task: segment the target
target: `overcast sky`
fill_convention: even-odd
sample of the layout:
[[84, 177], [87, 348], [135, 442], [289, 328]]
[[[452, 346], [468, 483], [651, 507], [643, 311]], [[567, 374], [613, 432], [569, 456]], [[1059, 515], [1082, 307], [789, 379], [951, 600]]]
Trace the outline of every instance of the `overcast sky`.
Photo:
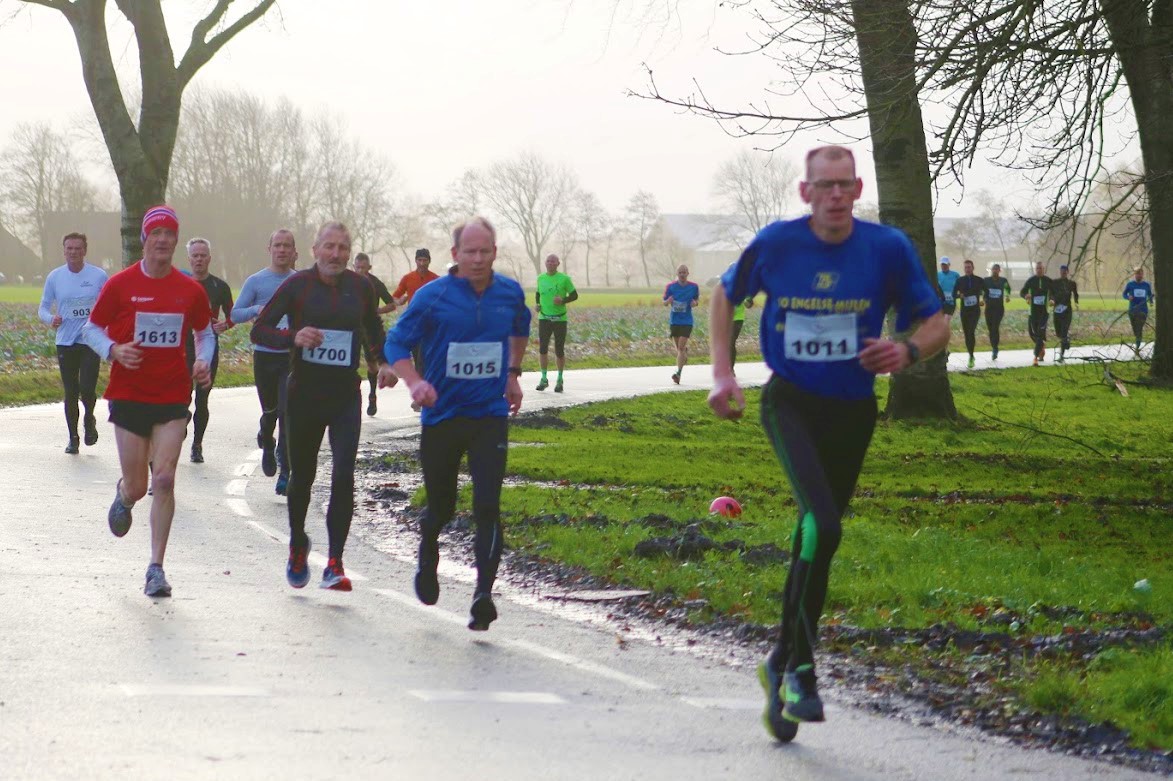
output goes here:
[[[719, 162], [763, 142], [732, 138], [710, 120], [678, 114], [667, 106], [626, 96], [626, 90], [646, 87], [645, 61], [666, 93], [683, 94], [698, 77], [708, 92], [733, 104], [758, 96], [773, 72], [761, 57], [728, 57], [713, 50], [741, 48], [751, 24], [746, 14], [720, 7], [712, 0], [680, 0], [676, 17], [668, 25], [652, 25], [635, 13], [642, 0], [457, 0], [278, 0], [279, 9], [232, 41], [196, 78], [196, 86], [237, 88], [266, 97], [286, 96], [310, 112], [326, 112], [345, 118], [354, 134], [392, 160], [408, 190], [423, 199], [435, 198], [462, 172], [531, 149], [576, 171], [583, 186], [598, 193], [607, 207], [617, 211], [638, 188], [654, 193], [663, 212], [711, 212], [711, 181]], [[0, 35], [0, 146], [19, 121], [47, 120], [58, 126], [91, 114], [72, 33], [59, 12], [34, 6], [8, 17], [21, 3], [2, 0]], [[187, 0], [165, 4], [177, 57], [186, 47], [192, 19], [174, 15], [177, 8], [207, 9], [211, 1]], [[112, 46], [124, 81], [137, 83], [137, 65], [124, 22], [113, 27]], [[981, 184], [1010, 199], [1023, 199], [1024, 185], [994, 169], [981, 172]], [[868, 146], [857, 144], [867, 199], [874, 200]], [[972, 210], [946, 194], [938, 205], [939, 216], [958, 216]], [[797, 141], [777, 153], [800, 161], [803, 150], [825, 137]]]

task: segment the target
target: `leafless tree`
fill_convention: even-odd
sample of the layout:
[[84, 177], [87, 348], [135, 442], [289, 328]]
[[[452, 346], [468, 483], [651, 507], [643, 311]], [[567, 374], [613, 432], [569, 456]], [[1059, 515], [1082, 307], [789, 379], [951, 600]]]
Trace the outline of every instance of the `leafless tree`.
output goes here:
[[720, 165], [713, 179], [713, 190], [720, 212], [741, 232], [754, 235], [771, 222], [783, 218], [795, 200], [799, 170], [795, 164], [777, 153], [765, 154], [744, 150]]
[[492, 164], [480, 178], [483, 196], [494, 213], [520, 234], [526, 254], [537, 274], [541, 274], [545, 247], [567, 215], [577, 188], [574, 175], [563, 166], [549, 162], [531, 152], [524, 152], [515, 158]]
[[312, 124], [315, 140], [315, 159], [318, 176], [319, 212], [321, 220], [340, 220], [348, 225], [355, 247], [372, 254], [384, 252], [388, 247], [390, 239], [390, 218], [394, 211], [395, 170], [389, 161], [348, 136], [342, 121], [322, 119]]
[[596, 194], [585, 190], [580, 190], [575, 195], [569, 217], [574, 242], [583, 246], [585, 253], [583, 264], [586, 286], [591, 287], [591, 254], [604, 240], [610, 228], [610, 217]]
[[649, 261], [653, 245], [654, 232], [661, 216], [660, 210], [654, 195], [641, 189], [635, 193], [629, 201], [624, 212], [624, 219], [626, 230], [635, 242], [647, 286], [651, 287]]
[[122, 203], [122, 239], [124, 263], [130, 263], [141, 254], [140, 234], [141, 216], [148, 207], [164, 200], [177, 133], [183, 93], [199, 70], [237, 34], [262, 17], [274, 4], [275, 0], [251, 0], [244, 11], [229, 22], [228, 13], [235, 0], [217, 0], [207, 14], [194, 25], [186, 51], [176, 58], [160, 0], [114, 0], [117, 8], [133, 27], [139, 63], [141, 104], [136, 122], [132, 117], [117, 76], [106, 25], [107, 0], [19, 0], [29, 5], [43, 6], [58, 11], [67, 19], [74, 33], [82, 65], [82, 75], [118, 181]]

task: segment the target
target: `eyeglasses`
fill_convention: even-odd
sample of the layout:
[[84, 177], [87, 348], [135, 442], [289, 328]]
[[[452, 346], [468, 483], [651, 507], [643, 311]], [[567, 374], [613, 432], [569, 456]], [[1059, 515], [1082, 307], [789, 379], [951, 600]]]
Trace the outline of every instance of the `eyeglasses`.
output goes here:
[[840, 179], [838, 180], [817, 180], [808, 183], [809, 186], [821, 192], [832, 192], [837, 186], [843, 193], [855, 190], [857, 179]]

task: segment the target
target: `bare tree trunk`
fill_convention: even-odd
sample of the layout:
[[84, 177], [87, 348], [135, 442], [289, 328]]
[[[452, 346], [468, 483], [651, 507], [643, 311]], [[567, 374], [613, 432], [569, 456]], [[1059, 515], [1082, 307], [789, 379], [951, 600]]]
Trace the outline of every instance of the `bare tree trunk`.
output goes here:
[[[923, 121], [917, 94], [915, 52], [917, 37], [907, 0], [851, 0], [871, 130], [881, 222], [901, 228], [912, 241], [931, 280], [936, 252], [932, 215], [932, 191]], [[891, 419], [957, 417], [943, 353], [891, 378], [885, 415]]]
[[584, 269], [586, 284], [588, 288], [591, 286], [590, 271], [590, 262], [591, 244], [588, 242], [586, 246], [584, 264]]

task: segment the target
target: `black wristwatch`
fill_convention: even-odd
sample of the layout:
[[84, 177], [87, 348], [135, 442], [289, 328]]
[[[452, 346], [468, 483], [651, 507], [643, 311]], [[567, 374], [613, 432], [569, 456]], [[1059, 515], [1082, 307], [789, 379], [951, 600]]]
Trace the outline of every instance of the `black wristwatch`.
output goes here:
[[907, 346], [910, 362], [910, 367], [918, 363], [920, 360], [921, 355], [920, 350], [914, 343], [909, 340], [905, 340], [903, 343]]
[[508, 373], [518, 377], [522, 375], [522, 367], [508, 367]]

